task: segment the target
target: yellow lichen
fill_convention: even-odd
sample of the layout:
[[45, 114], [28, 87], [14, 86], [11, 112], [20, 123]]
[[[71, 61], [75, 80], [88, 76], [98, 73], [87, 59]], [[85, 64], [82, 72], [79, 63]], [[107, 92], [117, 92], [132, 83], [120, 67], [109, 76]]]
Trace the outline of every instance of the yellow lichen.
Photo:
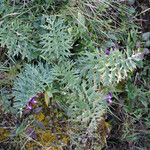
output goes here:
[[68, 136], [64, 136], [62, 139], [62, 142], [66, 145], [67, 145], [69, 141], [69, 137]]
[[[38, 147], [42, 146], [42, 150], [45, 150], [49, 148], [51, 150], [60, 150], [59, 145], [61, 148], [62, 144], [64, 145], [68, 145], [70, 139], [69, 138], [66, 134], [64, 136], [64, 133], [67, 129], [67, 127], [64, 123], [63, 127], [61, 122], [63, 118], [64, 120], [63, 115], [64, 115], [63, 112], [57, 109], [52, 110], [47, 107], [46, 108], [44, 103], [42, 107], [46, 109], [44, 109], [38, 114], [34, 114], [36, 120], [42, 123], [41, 127], [39, 126], [36, 127], [36, 126], [33, 127], [37, 138], [33, 141], [32, 141], [34, 144], [31, 143], [31, 141], [27, 142], [26, 149], [29, 150], [33, 149], [33, 148], [38, 146]], [[66, 118], [65, 119], [66, 121]]]
[[60, 150], [60, 148], [56, 147], [52, 147], [51, 150]]
[[39, 121], [43, 121], [45, 119], [45, 115], [42, 113], [40, 113], [36, 115], [36, 119]]
[[38, 139], [40, 143], [41, 141], [41, 144], [45, 146], [50, 146], [55, 140], [56, 142], [56, 136], [53, 134], [52, 134], [50, 130], [45, 130], [47, 131], [40, 132], [38, 137], [40, 137]]
[[44, 121], [43, 122], [44, 126], [48, 126], [49, 124], [49, 119], [45, 117]]
[[33, 150], [35, 146], [38, 146], [32, 141], [31, 141], [27, 143], [25, 147], [26, 149], [27, 150]]
[[0, 128], [0, 141], [2, 141], [9, 137], [10, 133], [9, 131], [3, 128]]

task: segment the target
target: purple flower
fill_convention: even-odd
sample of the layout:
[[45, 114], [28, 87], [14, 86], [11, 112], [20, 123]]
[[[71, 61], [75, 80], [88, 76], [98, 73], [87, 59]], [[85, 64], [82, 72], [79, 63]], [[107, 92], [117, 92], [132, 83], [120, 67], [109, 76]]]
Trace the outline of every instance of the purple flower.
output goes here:
[[109, 92], [108, 95], [106, 95], [105, 99], [108, 104], [112, 104], [112, 97], [113, 97], [111, 92]]
[[31, 110], [32, 108], [32, 106], [31, 105], [27, 105], [27, 107], [26, 108]]
[[143, 53], [145, 54], [143, 55], [147, 55], [150, 54], [150, 50], [146, 49], [145, 49]]
[[105, 51], [105, 53], [106, 55], [110, 55], [110, 49], [108, 47]]
[[105, 54], [108, 55], [109, 55], [116, 50], [116, 47], [112, 46], [113, 47], [109, 47], [105, 49]]
[[31, 110], [36, 103], [37, 105], [37, 101], [34, 99], [37, 97], [33, 96], [35, 97], [30, 98], [28, 101], [26, 108], [27, 110]]
[[37, 101], [35, 99], [36, 97], [35, 96], [33, 97], [30, 99], [29, 99], [28, 103], [31, 104], [37, 104]]

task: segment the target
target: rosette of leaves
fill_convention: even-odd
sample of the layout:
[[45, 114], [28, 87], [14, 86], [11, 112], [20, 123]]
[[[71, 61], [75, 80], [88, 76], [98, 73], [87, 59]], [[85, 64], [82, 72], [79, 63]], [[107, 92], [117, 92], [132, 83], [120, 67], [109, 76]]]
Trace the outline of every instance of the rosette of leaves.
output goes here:
[[16, 78], [14, 81], [13, 92], [14, 97], [15, 95], [15, 102], [14, 106], [18, 108], [23, 108], [26, 104], [29, 99], [37, 94], [37, 93], [45, 91], [47, 87], [51, 84], [52, 80], [51, 70], [49, 66], [48, 65], [44, 65], [41, 63], [40, 63], [36, 66], [37, 65], [33, 65], [27, 64], [23, 70]]
[[137, 61], [139, 61], [139, 59], [130, 54], [129, 50], [128, 50], [125, 52], [124, 53], [116, 49], [117, 50], [112, 51], [110, 55], [106, 55], [106, 54], [97, 50], [94, 52], [86, 52], [85, 56], [81, 57], [79, 60], [80, 65], [81, 69], [81, 77], [83, 77], [87, 79], [90, 84], [90, 85], [94, 85], [96, 87], [100, 86], [102, 84], [105, 86], [111, 85], [115, 85], [125, 78], [127, 78], [129, 72], [131, 72], [135, 69], [137, 65]]
[[33, 53], [35, 49], [33, 45], [33, 42], [31, 38], [32, 32], [32, 28], [30, 24], [26, 23], [21, 20], [17, 19], [16, 19], [12, 21], [5, 20], [7, 21], [2, 22], [2, 24], [0, 26], [0, 44], [2, 47], [6, 47], [8, 50], [8, 52], [7, 52], [9, 56], [13, 56], [12, 57], [21, 55], [22, 59], [27, 58], [29, 61], [32, 57], [32, 53]]
[[41, 56], [45, 59], [51, 62], [53, 61], [57, 61], [61, 59], [62, 58], [66, 58], [70, 56], [70, 52], [69, 50], [71, 47], [72, 42], [72, 38], [70, 34], [69, 34], [67, 30], [68, 28], [69, 27], [65, 25], [64, 20], [55, 16], [44, 16], [46, 23], [45, 21], [45, 25], [42, 25], [42, 27], [44, 30], [46, 32], [41, 35], [40, 43], [42, 47], [41, 50]]

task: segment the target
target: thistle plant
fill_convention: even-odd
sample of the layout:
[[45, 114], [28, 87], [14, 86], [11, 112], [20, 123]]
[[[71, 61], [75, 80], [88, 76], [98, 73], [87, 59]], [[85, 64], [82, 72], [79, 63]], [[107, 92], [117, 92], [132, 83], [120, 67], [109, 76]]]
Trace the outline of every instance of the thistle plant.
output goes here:
[[44, 65], [41, 63], [40, 62], [37, 66], [33, 65], [27, 64], [24, 69], [16, 78], [14, 82], [13, 93], [13, 94], [15, 97], [15, 101], [14, 106], [19, 109], [22, 109], [27, 103], [29, 99], [35, 96], [37, 95], [35, 94], [42, 92], [46, 90], [46, 86], [47, 87], [51, 84], [52, 80], [51, 70], [49, 66], [48, 65]]
[[[148, 106], [146, 99], [143, 95], [146, 93], [146, 96], [150, 93], [146, 92], [142, 92], [142, 88], [149, 87], [145, 82], [140, 80], [140, 84], [145, 84], [140, 88], [135, 86], [135, 83], [139, 81], [138, 75], [135, 77], [134, 86], [131, 76], [142, 66], [141, 63], [148, 55], [150, 51], [144, 51], [142, 41], [138, 47], [137, 42], [141, 40], [139, 29], [134, 22], [134, 9], [130, 10], [132, 4], [124, 1], [105, 0], [101, 1], [91, 0], [65, 1], [56, 0], [46, 1], [38, 0], [38, 2], [32, 1], [22, 1], [7, 1], [3, 0], [0, 4], [0, 16], [2, 16], [0, 23], [0, 45], [5, 51], [7, 61], [16, 60], [9, 67], [15, 72], [10, 82], [5, 85], [1, 84], [1, 89], [2, 105], [6, 105], [5, 109], [10, 108], [9, 104], [14, 109], [16, 114], [21, 114], [25, 111], [32, 112], [38, 104], [43, 106], [43, 102], [45, 102], [44, 109], [47, 113], [51, 108], [52, 103], [54, 104], [66, 113], [67, 117], [68, 132], [70, 136], [70, 143], [75, 145], [79, 149], [92, 149], [94, 150], [101, 149], [106, 145], [107, 133], [108, 128], [105, 117], [114, 109], [121, 93], [121, 99], [125, 98], [125, 106], [121, 104], [128, 117], [133, 115], [129, 110], [136, 108], [129, 105], [137, 103], [129, 101], [137, 98], [140, 102], [139, 108], [142, 104], [146, 109]], [[7, 76], [7, 72], [4, 67], [1, 67], [0, 78], [2, 73]], [[142, 118], [141, 114], [135, 110], [134, 114]], [[38, 93], [42, 93], [42, 99], [37, 98]], [[140, 91], [142, 97], [133, 91]], [[13, 97], [13, 105], [8, 101]], [[122, 89], [117, 88], [123, 83], [127, 85], [122, 85]], [[14, 67], [19, 64], [19, 69]], [[7, 12], [4, 8], [8, 8]], [[6, 68], [10, 65], [6, 64]], [[134, 87], [132, 92], [132, 87]], [[140, 74], [141, 70], [138, 73]]]
[[40, 26], [45, 30], [46, 33], [43, 34], [39, 37], [41, 37], [40, 42], [41, 47], [42, 45], [41, 52], [41, 56], [48, 61], [48, 60], [52, 62], [52, 60], [54, 61], [58, 61], [58, 60], [66, 58], [70, 56], [70, 52], [69, 50], [71, 47], [72, 42], [72, 38], [70, 34], [69, 34], [67, 30], [68, 28], [64, 23], [63, 19], [59, 18], [55, 16], [44, 16], [44, 17], [46, 21], [45, 25]]
[[112, 84], [114, 85], [118, 83], [127, 77], [129, 72], [132, 72], [136, 67], [136, 62], [141, 60], [131, 55], [129, 55], [129, 51], [128, 50], [124, 53], [123, 53], [116, 49], [117, 50], [113, 50], [111, 53], [107, 50], [108, 51], [104, 53], [101, 49], [101, 51], [97, 50], [94, 52], [89, 52], [85, 53], [85, 56], [81, 57], [79, 60], [79, 61], [81, 68], [81, 76], [85, 77], [91, 85], [95, 85], [96, 87], [101, 86], [102, 83], [104, 86], [108, 86]]
[[32, 56], [34, 52], [35, 54], [35, 50], [36, 50], [34, 46], [34, 42], [32, 41], [30, 36], [32, 32], [32, 28], [30, 24], [28, 23], [25, 24], [22, 20], [18, 19], [14, 19], [16, 20], [11, 20], [8, 22], [7, 20], [1, 23], [0, 26], [0, 43], [2, 47], [6, 47], [8, 50], [7, 54], [12, 57], [16, 56], [20, 56], [21, 54], [22, 59], [28, 58], [26, 59], [30, 60], [34, 58]]

